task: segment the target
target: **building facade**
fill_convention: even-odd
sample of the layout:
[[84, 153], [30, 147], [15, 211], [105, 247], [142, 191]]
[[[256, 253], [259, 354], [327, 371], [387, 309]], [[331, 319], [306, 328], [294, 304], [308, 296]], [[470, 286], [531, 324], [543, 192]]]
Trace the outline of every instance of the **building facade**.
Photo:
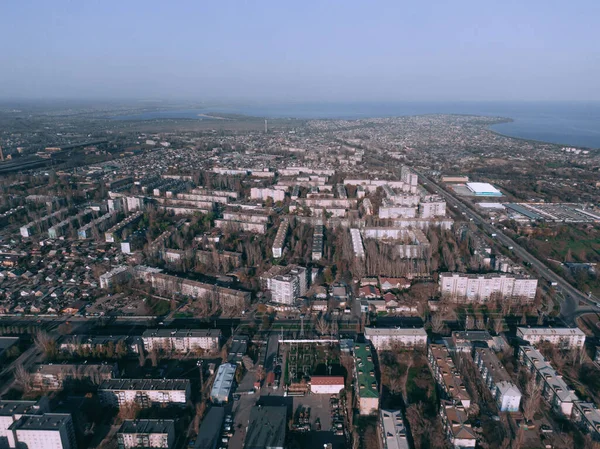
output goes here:
[[395, 345], [406, 347], [411, 347], [420, 346], [424, 347], [427, 343], [427, 334], [424, 328], [409, 328], [405, 329], [395, 328], [365, 328], [364, 333], [365, 339], [369, 340], [377, 351], [392, 349]]
[[217, 351], [220, 347], [222, 335], [221, 331], [217, 329], [202, 330], [196, 329], [178, 330], [164, 329], [148, 329], [142, 335], [142, 340], [146, 351], [150, 352], [156, 349], [168, 352], [185, 353], [199, 349], [210, 352]]
[[586, 335], [580, 328], [553, 328], [549, 327], [543, 328], [535, 328], [517, 327], [517, 336], [533, 345], [535, 345], [543, 341], [545, 341], [562, 348], [579, 349], [583, 349], [585, 344]]
[[131, 449], [140, 448], [149, 449], [160, 448], [169, 449], [173, 448], [175, 440], [175, 420], [142, 419], [140, 420], [125, 420], [122, 424], [117, 433], [117, 441], [119, 449]]
[[515, 276], [503, 274], [496, 274], [478, 275], [458, 273], [441, 273], [439, 277], [439, 284], [442, 297], [446, 297], [458, 301], [485, 301], [490, 299], [495, 295], [501, 298], [523, 298], [527, 300], [533, 300], [535, 297], [538, 280], [521, 276]]
[[143, 408], [148, 408], [154, 405], [160, 405], [165, 406], [170, 405], [185, 406], [190, 398], [191, 390], [189, 379], [111, 379], [103, 382], [99, 387], [98, 394], [102, 403], [109, 406], [118, 407], [125, 405], [137, 405]]
[[518, 412], [522, 395], [519, 389], [512, 381], [508, 373], [500, 361], [492, 350], [488, 348], [476, 348], [474, 358], [475, 362], [478, 367], [481, 374], [486, 385], [490, 390], [501, 412]]

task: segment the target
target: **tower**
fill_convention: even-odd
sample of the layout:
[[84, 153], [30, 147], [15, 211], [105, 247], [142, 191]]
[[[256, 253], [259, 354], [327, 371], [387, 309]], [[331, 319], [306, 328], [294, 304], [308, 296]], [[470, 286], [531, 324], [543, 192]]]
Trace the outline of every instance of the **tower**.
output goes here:
[[1, 145], [0, 146], [0, 161], [4, 161], [5, 160], [4, 157]]
[[265, 120], [265, 134], [269, 133], [268, 132], [268, 123], [266, 118]]

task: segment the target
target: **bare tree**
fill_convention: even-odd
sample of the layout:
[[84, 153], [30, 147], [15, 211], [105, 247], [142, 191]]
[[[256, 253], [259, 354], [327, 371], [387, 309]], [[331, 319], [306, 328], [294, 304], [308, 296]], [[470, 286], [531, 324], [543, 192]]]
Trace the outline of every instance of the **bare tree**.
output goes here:
[[465, 329], [469, 330], [474, 328], [474, 319], [472, 315], [467, 315], [465, 318]]
[[50, 336], [46, 331], [38, 330], [33, 339], [35, 345], [37, 349], [43, 351], [47, 357], [54, 357], [57, 351], [56, 342], [54, 338]]
[[431, 320], [432, 330], [436, 333], [441, 333], [444, 331], [445, 325], [444, 321], [440, 313], [436, 313], [432, 316]]
[[317, 321], [315, 324], [315, 327], [317, 331], [320, 335], [327, 335], [329, 332], [329, 325], [323, 316], [321, 316]]
[[158, 366], [159, 358], [159, 351], [155, 348], [154, 348], [149, 352], [149, 356], [153, 367], [157, 367]]
[[504, 327], [504, 322], [502, 318], [498, 317], [493, 319], [493, 330], [496, 334], [500, 334], [503, 331]]
[[15, 366], [14, 371], [14, 377], [16, 382], [22, 389], [24, 393], [29, 393], [33, 388], [33, 380], [31, 375], [21, 363], [20, 363]]
[[535, 376], [530, 376], [526, 384], [525, 392], [525, 396], [523, 404], [523, 414], [526, 420], [529, 422], [532, 420], [535, 414], [539, 409], [539, 405], [541, 397], [541, 389], [540, 384], [536, 381]]

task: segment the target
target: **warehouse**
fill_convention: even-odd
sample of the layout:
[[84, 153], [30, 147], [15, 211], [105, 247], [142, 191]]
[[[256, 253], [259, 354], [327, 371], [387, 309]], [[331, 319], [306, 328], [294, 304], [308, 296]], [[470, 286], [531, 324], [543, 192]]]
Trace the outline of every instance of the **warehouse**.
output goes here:
[[477, 196], [502, 196], [502, 193], [492, 185], [488, 183], [468, 182], [470, 183], [466, 183], [467, 188], [474, 194]]

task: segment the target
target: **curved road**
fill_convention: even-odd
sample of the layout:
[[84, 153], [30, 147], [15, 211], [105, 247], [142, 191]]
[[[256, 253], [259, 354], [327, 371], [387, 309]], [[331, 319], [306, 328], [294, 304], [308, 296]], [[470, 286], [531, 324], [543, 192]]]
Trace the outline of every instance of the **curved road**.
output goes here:
[[496, 234], [495, 239], [507, 247], [513, 247], [514, 254], [524, 261], [529, 262], [541, 278], [557, 284], [565, 295], [567, 300], [561, 303], [561, 317], [566, 321], [568, 325], [574, 325], [574, 319], [579, 313], [580, 306], [577, 303], [582, 302], [587, 305], [590, 312], [594, 312], [599, 310], [594, 301], [592, 301], [584, 294], [574, 287], [563, 278], [555, 273], [542, 262], [497, 228], [493, 226], [482, 217], [467, 206], [459, 199], [425, 176], [421, 173], [415, 170], [422, 179], [437, 189], [438, 193], [446, 199], [446, 203], [453, 206], [465, 216], [483, 228], [489, 235]]

